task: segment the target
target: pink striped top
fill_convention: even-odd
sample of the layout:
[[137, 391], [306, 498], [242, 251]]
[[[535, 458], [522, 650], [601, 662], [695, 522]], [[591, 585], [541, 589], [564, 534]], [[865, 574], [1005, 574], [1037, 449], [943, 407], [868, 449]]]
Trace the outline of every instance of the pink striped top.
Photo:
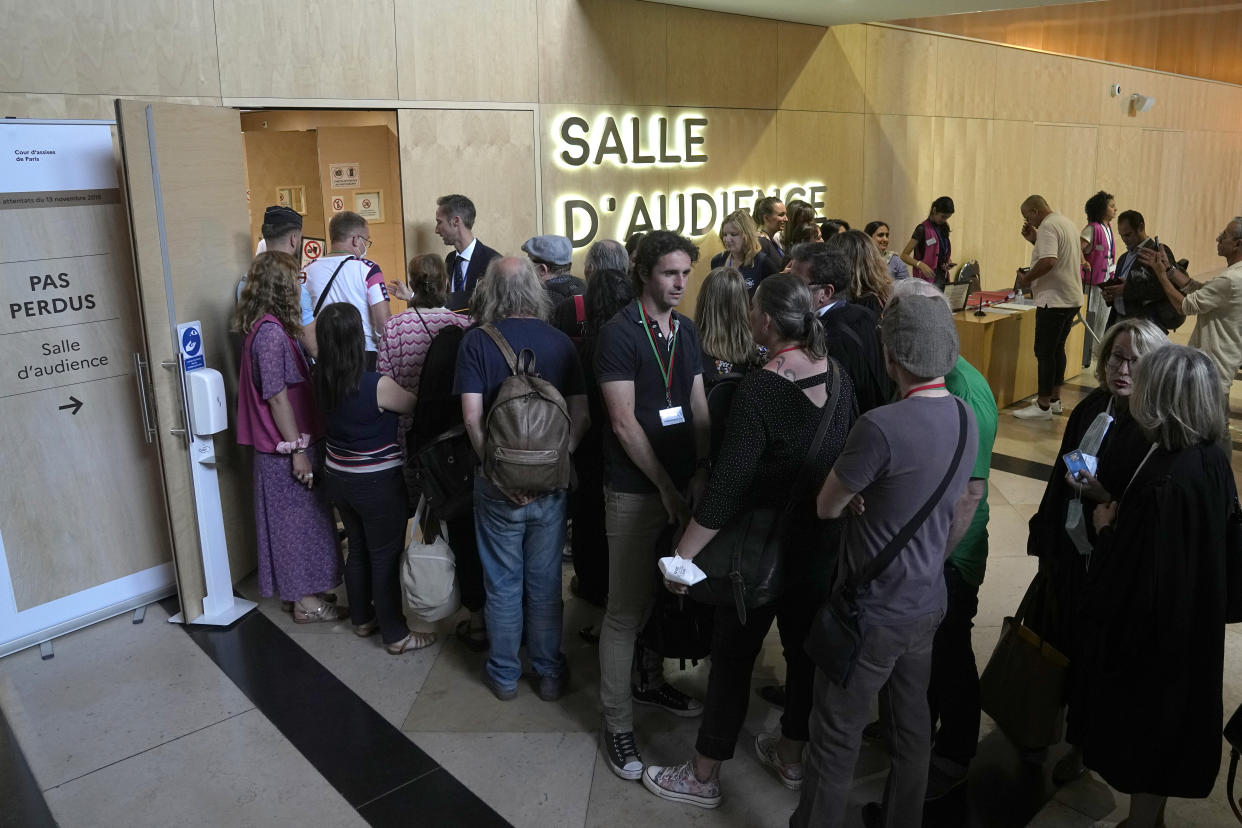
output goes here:
[[[433, 337], [443, 329], [452, 326], [466, 328], [472, 323], [468, 316], [451, 311], [444, 307], [428, 309], [407, 310], [390, 318], [386, 324], [377, 354], [377, 371], [394, 379], [403, 388], [417, 396], [422, 367]], [[404, 448], [406, 434], [412, 421], [411, 415], [401, 415], [398, 422], [398, 444]]]

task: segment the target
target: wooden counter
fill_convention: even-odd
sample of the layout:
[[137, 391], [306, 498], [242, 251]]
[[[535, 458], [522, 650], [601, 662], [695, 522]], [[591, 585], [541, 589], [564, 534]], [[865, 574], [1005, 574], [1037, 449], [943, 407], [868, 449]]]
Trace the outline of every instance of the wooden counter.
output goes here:
[[[976, 316], [973, 309], [954, 314], [962, 356], [985, 376], [993, 392], [998, 408], [1003, 408], [1038, 392], [1037, 362], [1034, 355], [1035, 307], [1029, 307], [1022, 310], [1008, 311], [986, 309], [983, 317]], [[1066, 381], [1080, 375], [1084, 330], [1082, 325], [1076, 323], [1071, 329], [1065, 348], [1067, 356]]]

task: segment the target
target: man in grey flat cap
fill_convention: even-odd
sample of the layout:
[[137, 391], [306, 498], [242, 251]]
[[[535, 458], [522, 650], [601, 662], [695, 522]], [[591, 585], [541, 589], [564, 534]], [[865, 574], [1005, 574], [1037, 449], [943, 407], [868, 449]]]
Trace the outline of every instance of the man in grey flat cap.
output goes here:
[[899, 401], [864, 412], [855, 424], [817, 499], [818, 516], [835, 519], [851, 508], [832, 604], [847, 607], [863, 620], [853, 659], [839, 657], [850, 650], [839, 646], [849, 613], [821, 609], [805, 646], [817, 665], [808, 759], [799, 805], [789, 825], [833, 828], [844, 824], [863, 729], [870, 719], [870, 703], [881, 692], [889, 703], [891, 768], [882, 803], [870, 803], [863, 808], [864, 825], [919, 825], [928, 781], [932, 729], [927, 698], [934, 636], [946, 609], [945, 556], [969, 528], [977, 500], [966, 491], [977, 450], [977, 424], [972, 410], [947, 390], [944, 377], [955, 367], [960, 346], [950, 310], [942, 298], [906, 294], [889, 300], [880, 324], [886, 369], [898, 387]]
[[554, 307], [566, 299], [583, 293], [585, 289], [585, 281], [571, 274], [572, 254], [572, 246], [570, 240], [564, 236], [550, 234], [531, 237], [521, 247], [535, 266], [536, 271], [548, 293]]

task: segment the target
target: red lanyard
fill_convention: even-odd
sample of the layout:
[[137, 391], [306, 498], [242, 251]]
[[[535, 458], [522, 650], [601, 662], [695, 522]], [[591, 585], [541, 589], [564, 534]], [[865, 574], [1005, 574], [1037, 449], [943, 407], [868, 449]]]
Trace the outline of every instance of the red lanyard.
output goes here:
[[946, 388], [946, 384], [942, 382], [919, 386], [912, 388], [904, 395], [903, 399], [905, 399], [916, 393], [921, 391]]
[[797, 350], [803, 346], [797, 345], [793, 345], [780, 350], [774, 353], [771, 358], [775, 358], [775, 357], [787, 352]]
[[641, 300], [638, 300], [640, 313], [647, 336], [666, 386], [666, 400], [668, 407], [672, 408], [671, 393], [671, 388], [676, 351], [675, 348], [677, 333], [679, 326], [674, 319], [672, 323], [673, 331], [668, 343], [669, 359], [667, 369], [652, 336], [650, 324]]

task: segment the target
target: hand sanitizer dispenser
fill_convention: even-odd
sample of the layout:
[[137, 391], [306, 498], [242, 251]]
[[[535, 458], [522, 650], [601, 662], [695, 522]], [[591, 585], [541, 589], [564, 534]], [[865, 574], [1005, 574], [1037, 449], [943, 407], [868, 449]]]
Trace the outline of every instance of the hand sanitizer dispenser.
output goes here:
[[205, 437], [224, 431], [228, 428], [225, 388], [222, 375], [218, 371], [208, 368], [200, 368], [186, 374], [190, 407], [191, 426], [195, 435]]

